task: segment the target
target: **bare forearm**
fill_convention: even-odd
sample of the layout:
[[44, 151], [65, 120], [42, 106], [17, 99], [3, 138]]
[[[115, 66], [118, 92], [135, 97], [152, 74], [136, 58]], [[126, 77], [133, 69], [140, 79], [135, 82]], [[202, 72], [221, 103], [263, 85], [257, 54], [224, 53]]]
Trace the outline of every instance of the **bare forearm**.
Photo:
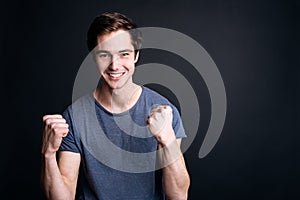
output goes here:
[[189, 176], [185, 167], [182, 166], [186, 166], [182, 163], [184, 162], [182, 157], [176, 161], [163, 169], [164, 184], [164, 188], [167, 198], [167, 199], [174, 200], [186, 200], [187, 198], [190, 181]]
[[160, 149], [162, 149], [160, 156], [159, 156], [162, 164], [163, 164], [164, 189], [166, 194], [167, 199], [174, 200], [187, 200], [188, 190], [190, 183], [189, 175], [186, 168], [185, 162], [183, 157], [179, 146], [175, 140], [173, 143], [164, 147], [163, 149], [161, 145], [160, 144]]
[[42, 165], [41, 182], [46, 195], [47, 199], [53, 199], [58, 200], [62, 199], [66, 200], [70, 199], [74, 199], [71, 194], [66, 185], [60, 172], [55, 155], [56, 154], [49, 156], [43, 156], [42, 159]]
[[166, 194], [167, 199], [174, 200], [186, 200], [188, 192], [190, 181], [189, 177], [181, 151], [180, 147], [181, 139], [177, 140], [172, 124], [173, 118], [173, 114], [171, 106], [162, 105], [157, 107], [152, 110], [148, 117], [147, 121], [149, 129], [158, 142], [158, 151], [157, 153], [159, 161], [160, 167], [163, 171], [164, 190]]

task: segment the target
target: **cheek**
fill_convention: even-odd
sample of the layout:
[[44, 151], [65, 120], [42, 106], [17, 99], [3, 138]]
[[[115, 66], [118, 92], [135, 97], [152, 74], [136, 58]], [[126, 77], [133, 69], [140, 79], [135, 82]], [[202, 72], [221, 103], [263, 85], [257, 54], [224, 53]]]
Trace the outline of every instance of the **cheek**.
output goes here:
[[100, 76], [104, 73], [107, 68], [106, 67], [97, 65], [97, 69]]
[[135, 63], [134, 64], [134, 59], [132, 59], [124, 61], [123, 65], [124, 63], [123, 67], [124, 66], [129, 69], [131, 70], [134, 69]]
[[101, 73], [105, 71], [109, 65], [109, 64], [106, 63], [96, 62], [96, 66], [99, 72]]

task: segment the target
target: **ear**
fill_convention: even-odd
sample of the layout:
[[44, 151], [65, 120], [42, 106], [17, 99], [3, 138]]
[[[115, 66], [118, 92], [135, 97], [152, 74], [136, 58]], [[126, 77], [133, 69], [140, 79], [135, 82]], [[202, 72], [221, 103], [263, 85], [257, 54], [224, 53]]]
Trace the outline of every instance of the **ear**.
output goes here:
[[138, 61], [139, 55], [139, 51], [137, 51], [135, 57], [134, 63], [136, 63]]

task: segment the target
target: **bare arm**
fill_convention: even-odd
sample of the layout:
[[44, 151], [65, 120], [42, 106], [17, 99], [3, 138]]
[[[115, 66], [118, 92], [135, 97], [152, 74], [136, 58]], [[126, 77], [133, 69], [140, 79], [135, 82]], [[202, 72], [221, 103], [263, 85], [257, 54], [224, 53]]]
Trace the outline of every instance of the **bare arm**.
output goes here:
[[168, 106], [160, 106], [152, 111], [149, 116], [148, 121], [148, 126], [151, 132], [155, 137], [159, 143], [158, 148], [158, 156], [163, 172], [164, 186], [164, 190], [166, 194], [167, 199], [172, 200], [186, 200], [188, 195], [188, 189], [190, 184], [190, 180], [189, 175], [187, 171], [184, 159], [180, 149], [181, 139], [176, 140], [176, 137], [172, 125], [172, 120], [173, 118], [172, 113], [172, 109]]
[[48, 115], [43, 117], [43, 121], [45, 122], [42, 149], [42, 158], [41, 181], [47, 199], [53, 199], [58, 200], [62, 199], [66, 200], [75, 198], [76, 185], [77, 181], [80, 162], [80, 154], [76, 153], [68, 152], [59, 152], [57, 156], [57, 151], [61, 143], [63, 137], [67, 136], [68, 130], [68, 126], [64, 120], [61, 115]]
[[165, 146], [159, 143], [159, 148], [163, 150], [159, 154], [160, 161], [163, 165], [164, 190], [166, 194], [167, 199], [174, 200], [186, 200], [188, 196], [188, 191], [190, 183], [190, 180], [183, 156], [180, 149], [181, 139], [176, 140], [170, 144]]

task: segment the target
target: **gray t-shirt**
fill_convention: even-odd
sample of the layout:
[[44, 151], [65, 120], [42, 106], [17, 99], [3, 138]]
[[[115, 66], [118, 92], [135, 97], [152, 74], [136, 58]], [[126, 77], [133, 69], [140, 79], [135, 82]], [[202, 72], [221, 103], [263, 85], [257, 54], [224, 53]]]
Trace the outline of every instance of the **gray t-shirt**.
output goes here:
[[165, 199], [163, 190], [161, 169], [156, 168], [156, 159], [157, 141], [151, 134], [146, 126], [147, 116], [153, 108], [159, 105], [168, 105], [172, 107], [173, 111], [173, 128], [177, 138], [181, 138], [186, 137], [178, 110], [168, 100], [149, 88], [142, 87], [142, 93], [136, 104], [129, 111], [118, 114], [112, 114], [100, 105], [94, 98], [92, 94], [87, 95], [79, 99], [71, 105], [64, 111], [63, 115], [69, 125], [69, 133], [63, 140], [59, 151], [69, 151], [81, 154], [81, 163], [79, 177], [77, 185], [76, 199], [126, 200], [148, 200]]

